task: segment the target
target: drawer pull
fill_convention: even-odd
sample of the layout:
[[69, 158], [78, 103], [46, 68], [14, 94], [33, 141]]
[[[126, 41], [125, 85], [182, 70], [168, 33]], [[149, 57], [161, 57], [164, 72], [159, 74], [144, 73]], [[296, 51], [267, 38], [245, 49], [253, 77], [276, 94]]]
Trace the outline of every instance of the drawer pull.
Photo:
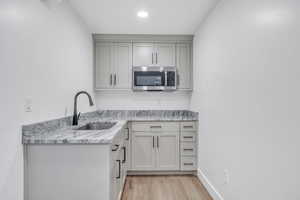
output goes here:
[[195, 149], [184, 149], [184, 151], [193, 151]]
[[162, 128], [162, 126], [150, 126], [150, 128]]
[[191, 125], [189, 126], [182, 126], [185, 128], [193, 128], [193, 126]]
[[124, 147], [126, 146], [122, 147], [123, 151], [123, 158], [122, 163], [125, 163], [126, 161], [126, 147]]
[[118, 177], [117, 175], [116, 179], [120, 179], [121, 177], [121, 160], [116, 160], [118, 163]]
[[192, 139], [194, 137], [192, 136], [184, 136], [185, 139]]
[[131, 139], [129, 137], [129, 128], [126, 128], [127, 132], [127, 136], [126, 140], [127, 140]]
[[193, 166], [195, 164], [193, 163], [184, 163], [185, 166]]

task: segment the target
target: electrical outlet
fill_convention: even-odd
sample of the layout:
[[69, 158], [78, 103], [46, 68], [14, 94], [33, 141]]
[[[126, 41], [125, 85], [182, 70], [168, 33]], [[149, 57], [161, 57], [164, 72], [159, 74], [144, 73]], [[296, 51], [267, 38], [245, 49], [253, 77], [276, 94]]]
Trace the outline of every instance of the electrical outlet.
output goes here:
[[229, 178], [229, 173], [228, 169], [224, 169], [223, 174], [224, 172], [224, 183], [225, 185], [229, 184], [230, 176]]
[[25, 101], [25, 106], [24, 104], [25, 112], [32, 112], [32, 102], [31, 98], [26, 98]]

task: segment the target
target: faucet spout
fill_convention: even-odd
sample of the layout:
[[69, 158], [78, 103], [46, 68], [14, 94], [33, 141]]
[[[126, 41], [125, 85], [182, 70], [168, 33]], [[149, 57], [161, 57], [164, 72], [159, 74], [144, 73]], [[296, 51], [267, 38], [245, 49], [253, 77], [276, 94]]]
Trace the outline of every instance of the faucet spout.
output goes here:
[[84, 91], [81, 91], [77, 93], [76, 94], [74, 98], [74, 107], [73, 120], [72, 125], [75, 126], [73, 125], [78, 125], [78, 121], [80, 116], [80, 112], [78, 115], [77, 110], [77, 104], [78, 96], [82, 94], [86, 94], [88, 97], [90, 106], [93, 106], [94, 104], [92, 98], [88, 92]]

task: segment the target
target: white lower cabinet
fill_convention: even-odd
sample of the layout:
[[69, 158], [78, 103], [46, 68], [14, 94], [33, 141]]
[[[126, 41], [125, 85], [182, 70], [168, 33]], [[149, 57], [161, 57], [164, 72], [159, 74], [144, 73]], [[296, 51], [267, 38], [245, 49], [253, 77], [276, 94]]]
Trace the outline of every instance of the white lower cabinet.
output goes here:
[[119, 199], [121, 188], [122, 181], [121, 180], [121, 175], [122, 177], [121, 171], [122, 173], [121, 167], [122, 169], [121, 162], [121, 156], [119, 151], [118, 150], [118, 155], [114, 158], [112, 160], [112, 167], [113, 165], [111, 180], [111, 195], [113, 200], [115, 200]]
[[126, 144], [124, 143], [118, 147], [118, 149], [115, 153], [116, 155], [112, 157], [112, 160], [111, 160], [113, 168], [112, 172], [111, 183], [111, 195], [113, 200], [120, 200], [122, 195], [123, 187], [125, 183], [127, 167], [127, 163], [126, 156], [127, 153]]
[[180, 169], [180, 160], [179, 137], [179, 123], [173, 122], [133, 122], [132, 127], [132, 170], [141, 171], [176, 171]]
[[197, 124], [194, 122], [182, 122], [180, 127], [181, 131], [180, 144], [181, 158], [181, 162], [180, 167], [181, 171], [193, 171], [197, 170], [197, 161], [196, 157], [197, 153], [197, 147], [196, 149], [197, 143]]
[[179, 133], [175, 132], [176, 133], [162, 133], [157, 136], [157, 149], [156, 147], [157, 153], [157, 164], [156, 169], [165, 171], [166, 170], [179, 170]]
[[25, 193], [24, 200], [80, 200], [84, 199], [93, 200], [120, 200], [126, 175], [126, 168], [128, 160], [125, 157], [126, 145], [125, 134], [126, 130], [122, 129], [115, 137], [112, 145], [106, 144], [65, 144], [49, 145], [24, 145], [25, 177]]
[[155, 133], [155, 134], [148, 132], [139, 132], [137, 133], [133, 133], [132, 141], [132, 164], [134, 170], [149, 171], [162, 170], [162, 171], [167, 170], [179, 170], [179, 133]]
[[120, 200], [122, 195], [123, 188], [128, 170], [132, 171], [156, 173], [165, 172], [190, 172], [194, 173], [197, 168], [196, 151], [197, 153], [196, 132], [197, 128], [195, 122], [130, 122], [131, 126], [125, 127], [115, 136], [111, 145], [84, 144], [52, 145], [24, 145], [25, 175], [25, 196], [24, 200], [80, 200], [84, 199], [95, 200]]
[[197, 123], [193, 121], [179, 122], [168, 122], [154, 121], [152, 122], [132, 122], [131, 127], [132, 132], [131, 133], [132, 137], [131, 144], [131, 162], [132, 160], [130, 171], [146, 171], [155, 173], [155, 171], [181, 171], [185, 172], [190, 171], [195, 171], [197, 167], [196, 157], [197, 153], [197, 142], [196, 138], [197, 132]]
[[154, 170], [156, 166], [155, 165], [156, 152], [155, 149], [155, 136], [150, 132], [133, 132], [132, 135], [132, 168], [135, 170]]

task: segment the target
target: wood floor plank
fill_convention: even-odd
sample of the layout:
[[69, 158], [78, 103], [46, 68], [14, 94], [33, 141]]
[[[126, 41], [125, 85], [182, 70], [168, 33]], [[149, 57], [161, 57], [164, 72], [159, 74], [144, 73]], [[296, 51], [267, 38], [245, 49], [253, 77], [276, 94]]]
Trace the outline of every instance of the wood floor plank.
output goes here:
[[186, 175], [188, 176], [128, 176], [126, 182], [122, 196], [122, 200], [212, 200], [212, 199], [200, 181], [196, 177]]

